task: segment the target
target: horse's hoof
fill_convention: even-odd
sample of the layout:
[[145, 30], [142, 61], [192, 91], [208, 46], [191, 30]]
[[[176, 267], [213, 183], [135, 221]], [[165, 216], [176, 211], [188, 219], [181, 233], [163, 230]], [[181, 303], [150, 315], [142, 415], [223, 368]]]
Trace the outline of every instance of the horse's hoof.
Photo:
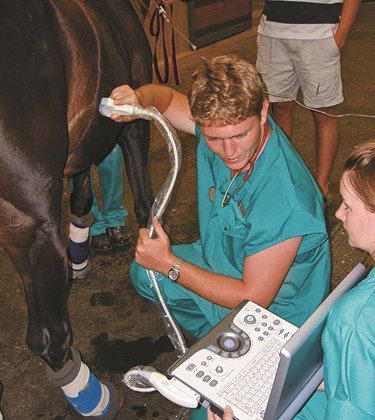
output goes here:
[[70, 278], [74, 280], [74, 279], [78, 279], [81, 280], [89, 276], [91, 273], [93, 269], [92, 265], [90, 260], [88, 260], [88, 263], [86, 267], [80, 270], [75, 270], [70, 267]]

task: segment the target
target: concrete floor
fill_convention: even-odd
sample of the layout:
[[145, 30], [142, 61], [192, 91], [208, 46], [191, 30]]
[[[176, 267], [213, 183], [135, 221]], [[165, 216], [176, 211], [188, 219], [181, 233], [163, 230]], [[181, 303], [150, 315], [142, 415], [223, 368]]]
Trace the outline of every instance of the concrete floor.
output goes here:
[[[94, 272], [90, 277], [82, 281], [73, 283], [69, 301], [70, 316], [74, 331], [75, 345], [82, 353], [86, 362], [101, 379], [109, 379], [116, 384], [125, 398], [125, 406], [118, 415], [119, 419], [155, 418], [166, 419], [186, 418], [188, 414], [156, 394], [138, 394], [125, 388], [121, 382], [122, 374], [136, 364], [152, 365], [164, 372], [177, 358], [166, 336], [157, 310], [134, 292], [128, 276], [128, 269], [133, 253], [129, 251], [104, 257], [93, 256]], [[7, 256], [0, 251], [0, 355], [0, 377], [4, 385], [4, 395], [0, 403], [5, 419], [78, 419], [74, 411], [64, 400], [59, 390], [51, 387], [45, 380], [42, 362], [30, 353], [25, 344], [27, 316], [20, 279]], [[375, 60], [375, 5], [372, 1], [364, 3], [342, 54], [343, 77], [345, 92], [345, 102], [337, 108], [336, 113], [375, 114], [374, 84]], [[332, 284], [336, 285], [349, 270], [359, 261], [369, 263], [366, 255], [347, 246], [345, 233], [334, 218], [334, 212], [340, 202], [338, 190], [341, 169], [347, 155], [357, 143], [374, 138], [375, 120], [355, 117], [346, 117], [339, 120], [340, 132], [340, 148], [332, 175], [333, 202], [327, 213], [327, 220], [331, 238], [333, 262]], [[174, 243], [190, 242], [197, 238], [195, 182], [195, 140], [189, 136], [180, 135], [183, 145], [183, 163], [174, 195], [164, 218], [171, 230], [171, 238]], [[234, 53], [255, 63], [256, 51], [256, 27], [230, 38], [199, 50], [199, 54], [208, 57], [224, 53]], [[300, 108], [296, 108], [293, 142], [310, 168], [314, 172], [314, 134], [310, 112]], [[169, 165], [163, 140], [154, 132], [150, 158], [151, 171], [155, 192], [160, 187], [169, 171]], [[182, 85], [177, 88], [185, 92], [191, 72], [202, 59], [197, 54], [191, 53], [180, 58]], [[125, 203], [130, 212], [127, 224], [130, 232], [136, 237], [137, 232], [130, 194], [126, 194]], [[262, 2], [258, 0], [254, 3], [254, 25], [259, 18]], [[63, 200], [65, 232], [68, 201], [67, 193]]]

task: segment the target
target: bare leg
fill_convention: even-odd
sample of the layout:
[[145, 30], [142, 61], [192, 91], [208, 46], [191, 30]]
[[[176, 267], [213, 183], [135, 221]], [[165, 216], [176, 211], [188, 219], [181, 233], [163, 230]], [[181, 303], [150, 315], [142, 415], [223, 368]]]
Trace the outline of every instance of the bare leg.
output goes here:
[[[329, 178], [338, 147], [338, 128], [336, 119], [317, 112], [312, 112], [314, 122], [315, 126], [316, 146], [317, 175], [316, 176], [318, 184], [325, 198], [329, 195]], [[329, 112], [331, 108], [320, 108], [321, 111]]]
[[291, 138], [292, 134], [292, 117], [294, 106], [294, 101], [287, 101], [285, 102], [272, 103], [272, 115], [276, 122], [282, 129], [289, 139]]

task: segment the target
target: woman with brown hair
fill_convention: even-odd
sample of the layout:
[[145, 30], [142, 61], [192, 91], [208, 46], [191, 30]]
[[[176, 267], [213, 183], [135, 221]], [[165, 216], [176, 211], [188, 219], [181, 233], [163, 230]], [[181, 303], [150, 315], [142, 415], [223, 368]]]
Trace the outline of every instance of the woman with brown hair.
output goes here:
[[[375, 394], [374, 390], [375, 378], [375, 268], [373, 268], [365, 279], [356, 287], [344, 295], [335, 305], [330, 313], [322, 339], [324, 350], [324, 379], [325, 393], [317, 391], [297, 417], [299, 419], [375, 419]], [[375, 259], [375, 140], [358, 145], [345, 164], [345, 171], [341, 179], [340, 191], [343, 201], [336, 213], [336, 217], [341, 220], [348, 235], [348, 241], [350, 245], [368, 252]]]
[[[367, 420], [375, 418], [375, 267], [359, 285], [348, 292], [335, 304], [330, 313], [322, 337], [324, 355], [324, 392], [317, 391], [295, 418], [299, 420], [353, 420]], [[340, 182], [340, 191], [343, 200], [335, 216], [341, 221], [348, 235], [348, 241], [350, 245], [368, 252], [375, 260], [375, 140], [358, 145], [345, 164], [345, 170]], [[223, 419], [228, 420], [233, 419], [231, 410], [227, 406]], [[220, 418], [209, 412], [208, 419], [212, 420]]]

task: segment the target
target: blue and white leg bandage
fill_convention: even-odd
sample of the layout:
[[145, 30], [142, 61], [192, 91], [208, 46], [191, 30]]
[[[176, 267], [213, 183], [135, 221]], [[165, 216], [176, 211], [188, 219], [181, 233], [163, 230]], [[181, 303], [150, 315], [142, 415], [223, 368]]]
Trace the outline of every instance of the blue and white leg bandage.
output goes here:
[[110, 388], [105, 384], [101, 383], [85, 364], [82, 362], [78, 351], [72, 348], [73, 360], [69, 360], [63, 368], [59, 371], [55, 372], [48, 367], [47, 370], [47, 376], [50, 382], [61, 387], [68, 402], [74, 407], [77, 412], [83, 416], [97, 417], [102, 418], [112, 418], [118, 410], [119, 404], [119, 400], [116, 389], [111, 386]]
[[81, 367], [76, 379], [66, 386], [61, 387], [67, 400], [72, 404], [77, 412], [84, 416], [101, 416], [107, 412], [110, 404], [109, 391], [106, 385], [104, 385], [93, 375], [85, 364], [81, 362]]
[[89, 228], [87, 227], [81, 226], [74, 222], [70, 222], [69, 233], [68, 255], [71, 268], [77, 273], [81, 271], [85, 270], [88, 264], [89, 250]]

